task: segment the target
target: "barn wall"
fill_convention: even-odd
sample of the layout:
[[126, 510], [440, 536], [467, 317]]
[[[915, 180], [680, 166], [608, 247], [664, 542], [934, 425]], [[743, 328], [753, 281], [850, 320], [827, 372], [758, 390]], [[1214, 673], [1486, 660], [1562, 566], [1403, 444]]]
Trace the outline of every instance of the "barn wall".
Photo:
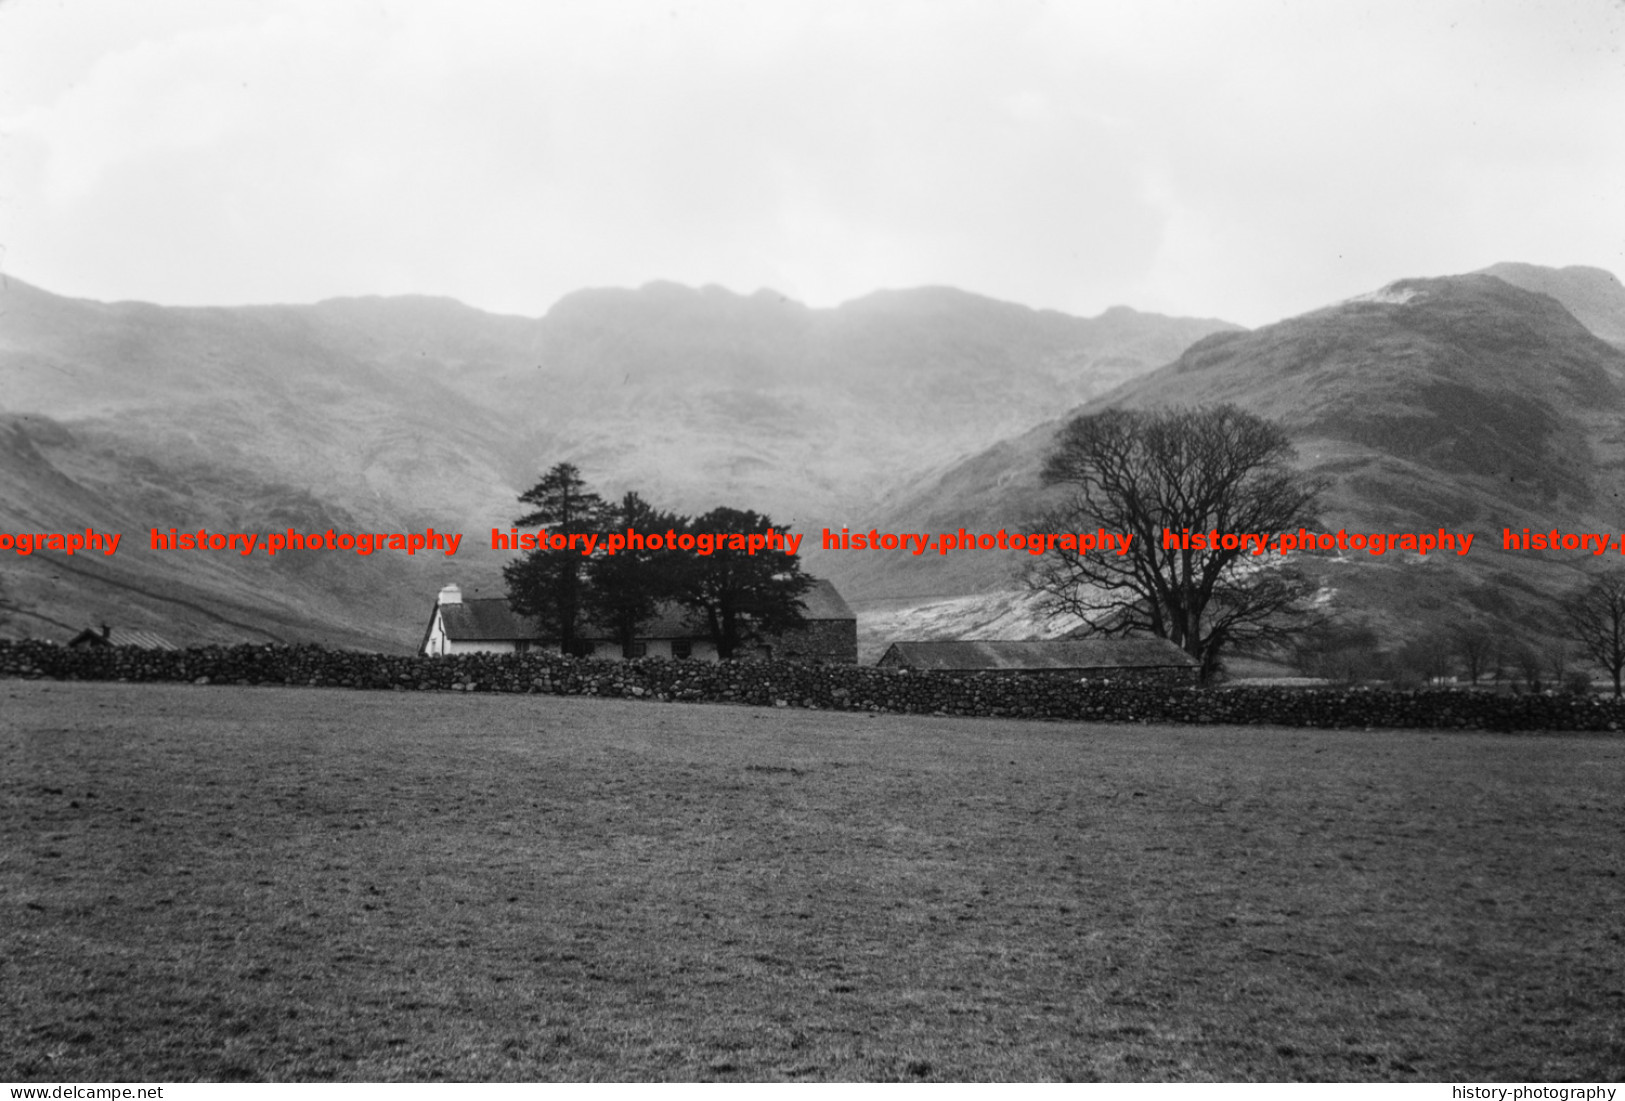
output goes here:
[[857, 664], [857, 633], [855, 620], [815, 620], [808, 622], [804, 628], [769, 637], [768, 643], [775, 659], [843, 664]]

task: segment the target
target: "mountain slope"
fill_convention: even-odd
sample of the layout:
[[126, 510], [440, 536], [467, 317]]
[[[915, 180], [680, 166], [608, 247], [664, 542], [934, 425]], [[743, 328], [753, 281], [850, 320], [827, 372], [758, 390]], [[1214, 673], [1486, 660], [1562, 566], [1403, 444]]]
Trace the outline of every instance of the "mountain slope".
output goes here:
[[1529, 264], [1504, 262], [1482, 269], [1481, 273], [1495, 276], [1522, 289], [1554, 297], [1578, 320], [1596, 335], [1618, 346], [1625, 346], [1625, 286], [1610, 272], [1593, 267], [1573, 266], [1556, 269]]
[[566, 297], [547, 314], [533, 387], [534, 426], [546, 450], [575, 458], [589, 478], [615, 487], [640, 486], [646, 495], [691, 512], [741, 500], [801, 528], [868, 513], [879, 487], [969, 453], [1063, 406], [1074, 404], [1173, 357], [1198, 338], [1231, 325], [1114, 310], [1094, 320], [1036, 311], [943, 288], [881, 292], [831, 310], [812, 310], [766, 291], [746, 298], [725, 291], [654, 284], [637, 291], [587, 291]]
[[[1502, 554], [1501, 528], [1625, 531], [1625, 354], [1587, 329], [1553, 298], [1477, 273], [1442, 279], [1403, 280], [1366, 296], [1247, 333], [1215, 334], [1196, 343], [1174, 362], [1123, 385], [1073, 412], [1231, 402], [1281, 422], [1295, 438], [1303, 468], [1331, 480], [1323, 518], [1328, 526], [1391, 531], [1451, 528], [1479, 533], [1469, 558], [1353, 556], [1317, 562], [1347, 604], [1397, 631], [1415, 633], [1425, 621], [1456, 616], [1509, 624], [1524, 614], [1550, 616], [1549, 600], [1592, 564], [1574, 555]], [[1052, 422], [994, 446], [888, 502], [881, 527], [927, 531], [1020, 526], [1045, 500], [1038, 473], [1062, 421]], [[942, 597], [1012, 589], [1022, 555], [965, 554], [933, 560], [851, 556], [828, 571], [858, 599], [915, 585], [915, 591]]]
[[[668, 285], [576, 293], [539, 319], [488, 315], [444, 298], [342, 299], [311, 305], [198, 310], [72, 300], [9, 279], [0, 282], [0, 415], [10, 448], [0, 471], [0, 531], [124, 527], [125, 547], [90, 575], [36, 555], [0, 563], [37, 627], [125, 614], [181, 642], [258, 638], [243, 622], [280, 637], [408, 647], [416, 642], [426, 601], [446, 581], [495, 592], [505, 555], [478, 550], [491, 528], [511, 521], [519, 493], [553, 462], [573, 460], [606, 496], [634, 487], [659, 504], [695, 512], [724, 503], [761, 510], [804, 530], [866, 512], [882, 485], [916, 476], [1174, 356], [1192, 341], [1228, 325], [1114, 310], [1094, 320], [1034, 311], [945, 289], [884, 292], [832, 310], [812, 310], [766, 292], [751, 297]], [[327, 554], [266, 559], [205, 552], [184, 558], [145, 549], [146, 528], [254, 532], [278, 530], [463, 531], [468, 537], [455, 561]]]

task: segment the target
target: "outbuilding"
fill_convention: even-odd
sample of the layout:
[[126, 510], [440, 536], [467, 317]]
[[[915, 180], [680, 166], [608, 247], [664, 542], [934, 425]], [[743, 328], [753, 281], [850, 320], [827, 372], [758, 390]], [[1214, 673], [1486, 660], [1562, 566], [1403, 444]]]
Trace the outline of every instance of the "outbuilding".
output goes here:
[[535, 620], [515, 613], [506, 598], [477, 598], [465, 600], [459, 585], [449, 584], [440, 591], [418, 652], [429, 657], [469, 653], [524, 653], [541, 642], [541, 630]]
[[174, 644], [153, 632], [111, 627], [103, 623], [97, 628], [87, 628], [71, 639], [66, 645], [71, 649], [96, 649], [106, 647], [134, 647], [146, 650], [177, 650]]

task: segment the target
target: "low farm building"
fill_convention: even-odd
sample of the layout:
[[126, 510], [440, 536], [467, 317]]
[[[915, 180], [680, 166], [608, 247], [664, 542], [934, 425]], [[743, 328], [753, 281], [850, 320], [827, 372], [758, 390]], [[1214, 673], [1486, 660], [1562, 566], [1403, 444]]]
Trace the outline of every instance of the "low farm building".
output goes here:
[[103, 624], [98, 628], [86, 628], [68, 642], [67, 647], [74, 649], [109, 647], [134, 647], [147, 650], [174, 650], [178, 648], [166, 639], [152, 632], [125, 628], [116, 628]]
[[419, 652], [427, 656], [441, 656], [478, 653], [527, 653], [541, 640], [541, 630], [533, 619], [514, 613], [506, 598], [484, 598], [464, 599], [459, 586], [452, 584], [444, 587], [438, 595]]
[[768, 638], [762, 656], [782, 660], [852, 664], [857, 662], [857, 618], [833, 584], [827, 580], [817, 579], [801, 599], [806, 626]]
[[1195, 684], [1200, 665], [1175, 644], [1161, 638], [1099, 639], [927, 641], [892, 643], [877, 662], [879, 667], [946, 672], [981, 672], [985, 671], [1060, 674], [1088, 679], [1118, 678]]
[[[473, 653], [559, 652], [559, 641], [548, 638], [536, 620], [514, 612], [506, 598], [464, 598], [458, 585], [448, 585], [440, 592], [418, 652], [430, 656]], [[853, 664], [857, 663], [856, 617], [830, 581], [818, 580], [802, 598], [806, 626], [766, 638], [744, 656], [766, 659]], [[653, 657], [718, 661], [718, 650], [701, 624], [683, 606], [668, 602], [643, 626], [630, 646], [625, 647], [604, 628], [586, 623], [578, 640], [578, 655], [606, 659]]]

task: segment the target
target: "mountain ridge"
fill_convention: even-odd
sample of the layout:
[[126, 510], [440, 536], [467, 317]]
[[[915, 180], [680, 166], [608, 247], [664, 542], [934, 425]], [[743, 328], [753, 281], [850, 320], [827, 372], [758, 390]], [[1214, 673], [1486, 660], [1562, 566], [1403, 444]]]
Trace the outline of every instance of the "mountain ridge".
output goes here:
[[[918, 557], [819, 550], [821, 526], [930, 532], [1021, 526], [1046, 499], [1036, 475], [1059, 424], [1083, 410], [1232, 401], [1283, 422], [1295, 438], [1304, 468], [1332, 480], [1325, 522], [1386, 528], [1542, 523], [1624, 530], [1625, 352], [1608, 340], [1619, 282], [1600, 270], [1498, 265], [1481, 273], [1396, 280], [1366, 294], [1254, 330], [1115, 307], [1083, 319], [939, 287], [881, 290], [833, 307], [810, 308], [767, 289], [750, 294], [666, 283], [575, 291], [537, 318], [491, 314], [440, 296], [350, 296], [302, 306], [172, 307], [68, 299], [9, 279], [0, 288], [0, 526], [118, 523], [215, 529], [463, 530], [471, 542], [513, 518], [517, 494], [553, 461], [572, 460], [607, 497], [634, 487], [661, 506], [696, 513], [722, 503], [755, 508], [806, 534], [808, 571], [833, 579], [878, 631], [1042, 633], [1016, 577], [1022, 562], [980, 552]], [[448, 580], [495, 595], [503, 556], [487, 552], [440, 559], [124, 555], [55, 571], [47, 557], [0, 561], [0, 572], [44, 625], [127, 613], [132, 625], [189, 641], [237, 641], [246, 622], [285, 639], [410, 649], [431, 595]], [[1315, 563], [1340, 600], [1400, 634], [1449, 612], [1497, 624], [1532, 615], [1588, 565], [1475, 551], [1470, 561], [1326, 560]]]
[[[886, 481], [905, 481], [1040, 415], [1163, 362], [1218, 323], [1114, 313], [1099, 323], [950, 291], [899, 292], [858, 307], [807, 308], [774, 295], [662, 286], [577, 292], [539, 318], [493, 315], [440, 296], [351, 296], [303, 306], [175, 307], [68, 299], [11, 278], [0, 284], [0, 388], [10, 429], [26, 438], [36, 457], [0, 478], [0, 530], [23, 519], [66, 528], [88, 513], [166, 527], [253, 531], [281, 522], [397, 531], [429, 525], [475, 533], [510, 522], [518, 494], [554, 461], [571, 460], [609, 497], [634, 487], [661, 505], [695, 513], [723, 503], [758, 509], [804, 530], [837, 513], [861, 513]], [[304, 615], [307, 631], [289, 637], [412, 646], [422, 627], [415, 609], [448, 579], [499, 591], [500, 555], [463, 556], [431, 572], [422, 562], [181, 559], [119, 554], [114, 569], [131, 588], [260, 606], [269, 618]], [[36, 609], [59, 603], [79, 616], [98, 615], [108, 596], [66, 576], [53, 580], [38, 560], [0, 564]], [[199, 641], [229, 641], [215, 625], [183, 623]], [[142, 627], [158, 629], [159, 610], [146, 607]]]
[[[1219, 332], [1195, 342], [1177, 359], [948, 468], [907, 495], [888, 500], [879, 527], [931, 531], [1019, 525], [1049, 502], [1038, 473], [1061, 425], [1074, 416], [1113, 407], [1141, 409], [1229, 402], [1283, 423], [1295, 440], [1304, 470], [1331, 480], [1324, 519], [1330, 526], [1371, 525], [1364, 530], [1422, 530], [1459, 523], [1493, 535], [1504, 525], [1625, 532], [1625, 504], [1617, 487], [1625, 470], [1625, 353], [1579, 321], [1560, 299], [1481, 274], [1396, 281], [1376, 291], [1247, 332]], [[1355, 607], [1401, 634], [1428, 619], [1404, 614], [1425, 607], [1436, 620], [1452, 600], [1465, 617], [1511, 624], [1520, 615], [1548, 614], [1557, 592], [1577, 582], [1588, 563], [1475, 550], [1470, 562], [1427, 561], [1421, 574], [1401, 561], [1344, 560], [1354, 568], [1327, 582]], [[960, 555], [912, 565], [907, 578], [936, 601], [1012, 592], [1020, 564]], [[854, 599], [902, 588], [896, 563], [875, 556], [836, 568]], [[1491, 576], [1513, 595], [1504, 599], [1492, 590]]]
[[1479, 270], [1483, 274], [1492, 275], [1523, 289], [1546, 294], [1561, 302], [1576, 318], [1596, 335], [1612, 344], [1625, 346], [1625, 286], [1613, 273], [1601, 268], [1577, 265], [1553, 269], [1525, 263], [1501, 262]]

